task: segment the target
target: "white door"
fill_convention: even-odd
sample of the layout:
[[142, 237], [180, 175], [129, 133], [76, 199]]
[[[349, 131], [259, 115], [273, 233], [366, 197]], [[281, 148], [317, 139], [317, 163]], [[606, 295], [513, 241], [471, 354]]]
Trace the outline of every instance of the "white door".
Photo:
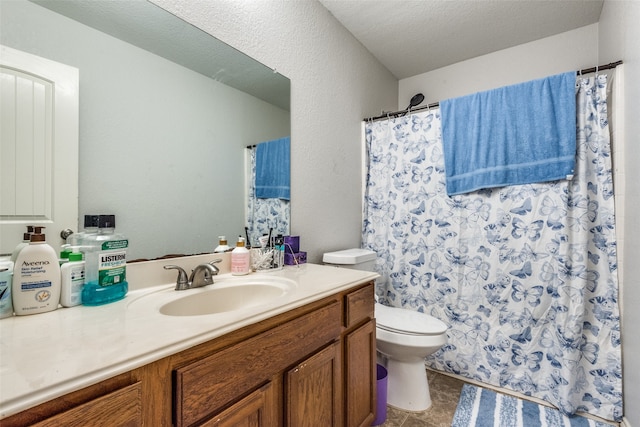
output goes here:
[[68, 228], [77, 231], [78, 217], [78, 144], [79, 120], [79, 73], [78, 69], [4, 46], [0, 47], [0, 254], [9, 254], [22, 239], [27, 225], [44, 226], [48, 242], [57, 250], [64, 241], [60, 236], [60, 231]]

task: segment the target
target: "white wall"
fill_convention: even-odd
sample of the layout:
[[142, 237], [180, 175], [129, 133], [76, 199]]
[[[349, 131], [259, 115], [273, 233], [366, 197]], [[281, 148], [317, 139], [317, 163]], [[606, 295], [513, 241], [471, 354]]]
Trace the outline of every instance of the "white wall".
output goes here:
[[638, 166], [640, 161], [640, 79], [640, 1], [605, 0], [599, 23], [599, 61], [604, 64], [621, 58], [624, 62], [624, 82], [623, 91], [624, 103], [623, 124], [625, 170], [624, 185], [625, 190], [622, 201], [623, 211], [616, 214], [624, 218], [623, 258], [624, 268], [621, 280], [623, 284], [622, 306], [624, 315], [622, 325], [624, 408], [626, 426], [631, 427], [640, 427], [640, 346], [640, 336], [637, 328], [640, 322], [640, 238], [640, 174]]
[[594, 24], [557, 35], [478, 57], [419, 75], [400, 80], [399, 89], [398, 109], [406, 108], [412, 96], [420, 92], [425, 95], [425, 103], [431, 103], [468, 94], [535, 79], [572, 70], [584, 69], [596, 65], [598, 57], [597, 45], [598, 25]]
[[321, 262], [322, 252], [359, 246], [361, 241], [361, 119], [395, 108], [397, 97], [397, 80], [317, 1], [152, 0], [157, 4], [192, 23], [291, 79], [292, 211], [292, 233], [301, 235], [301, 249], [307, 251], [309, 262]]

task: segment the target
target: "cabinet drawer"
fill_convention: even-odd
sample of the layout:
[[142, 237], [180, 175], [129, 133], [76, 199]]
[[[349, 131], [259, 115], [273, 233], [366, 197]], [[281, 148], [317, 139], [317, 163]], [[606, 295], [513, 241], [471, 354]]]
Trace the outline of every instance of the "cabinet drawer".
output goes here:
[[203, 420], [226, 405], [232, 403], [249, 390], [253, 390], [275, 375], [338, 337], [341, 330], [341, 304], [336, 300], [325, 306], [191, 364], [174, 371], [175, 387], [175, 423], [178, 427], [190, 426]]
[[372, 282], [368, 285], [350, 293], [345, 296], [345, 327], [350, 328], [365, 320], [373, 318], [373, 309], [375, 300], [374, 295], [374, 287]]
[[57, 426], [85, 426], [89, 423], [95, 425], [142, 426], [142, 418], [141, 383], [136, 383], [83, 404], [33, 425], [34, 427]]

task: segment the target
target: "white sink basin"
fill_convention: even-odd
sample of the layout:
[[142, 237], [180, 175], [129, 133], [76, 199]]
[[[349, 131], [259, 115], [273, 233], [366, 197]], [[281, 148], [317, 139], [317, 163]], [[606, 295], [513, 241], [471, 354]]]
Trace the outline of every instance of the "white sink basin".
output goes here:
[[294, 281], [278, 277], [258, 276], [249, 276], [245, 277], [230, 277], [214, 279], [214, 285], [181, 291], [176, 291], [172, 289], [153, 293], [139, 298], [131, 302], [137, 305], [141, 303], [156, 306], [161, 314], [169, 316], [195, 316], [216, 314], [245, 309], [270, 303], [288, 294], [297, 285]]

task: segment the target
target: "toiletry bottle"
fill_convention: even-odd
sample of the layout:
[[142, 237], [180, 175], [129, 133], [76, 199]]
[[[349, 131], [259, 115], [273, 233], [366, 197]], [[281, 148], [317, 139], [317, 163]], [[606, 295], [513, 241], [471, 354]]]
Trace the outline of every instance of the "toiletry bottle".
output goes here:
[[0, 319], [13, 316], [13, 309], [11, 292], [13, 271], [13, 262], [9, 261], [0, 261]]
[[239, 237], [237, 242], [236, 247], [231, 253], [231, 271], [232, 275], [247, 275], [250, 271], [250, 252], [245, 246], [245, 241], [243, 237]]
[[82, 291], [85, 281], [85, 262], [83, 259], [83, 254], [79, 251], [81, 247], [70, 247], [71, 252], [68, 256], [68, 261], [61, 266], [61, 289], [60, 304], [65, 307], [72, 307], [81, 304]]
[[278, 234], [274, 239], [274, 247], [275, 247], [273, 263], [274, 263], [273, 268], [282, 268], [284, 264], [284, 238], [282, 234]]
[[12, 298], [15, 315], [26, 315], [47, 312], [57, 309], [60, 298], [60, 267], [58, 257], [54, 249], [46, 243], [45, 236], [41, 231], [43, 227], [36, 226], [34, 232], [31, 236], [29, 245], [20, 251], [15, 263], [12, 290]]
[[83, 231], [76, 233], [71, 234], [66, 240], [66, 243], [72, 246], [78, 246], [84, 244], [83, 239], [88, 236], [93, 235], [97, 233], [98, 227], [99, 215], [84, 215], [84, 226]]
[[124, 298], [128, 291], [128, 284], [126, 280], [126, 252], [128, 245], [128, 239], [121, 234], [115, 233], [115, 215], [100, 215], [97, 234], [87, 236], [83, 239], [85, 248], [85, 284], [82, 290], [82, 305], [95, 306], [110, 303]]
[[59, 256], [59, 263], [61, 266], [69, 261], [69, 256], [72, 252], [70, 249], [70, 245], [68, 244], [63, 244], [65, 245], [61, 245], [61, 250]]
[[226, 252], [231, 249], [227, 242], [226, 236], [219, 236], [219, 243], [217, 247], [215, 248], [214, 253], [219, 253]]
[[34, 231], [34, 227], [32, 226], [27, 226], [27, 232], [23, 234], [23, 239], [21, 243], [19, 243], [13, 251], [11, 257], [11, 261], [15, 263], [15, 262], [20, 251], [25, 247], [29, 245], [30, 241], [30, 237], [31, 235]]

